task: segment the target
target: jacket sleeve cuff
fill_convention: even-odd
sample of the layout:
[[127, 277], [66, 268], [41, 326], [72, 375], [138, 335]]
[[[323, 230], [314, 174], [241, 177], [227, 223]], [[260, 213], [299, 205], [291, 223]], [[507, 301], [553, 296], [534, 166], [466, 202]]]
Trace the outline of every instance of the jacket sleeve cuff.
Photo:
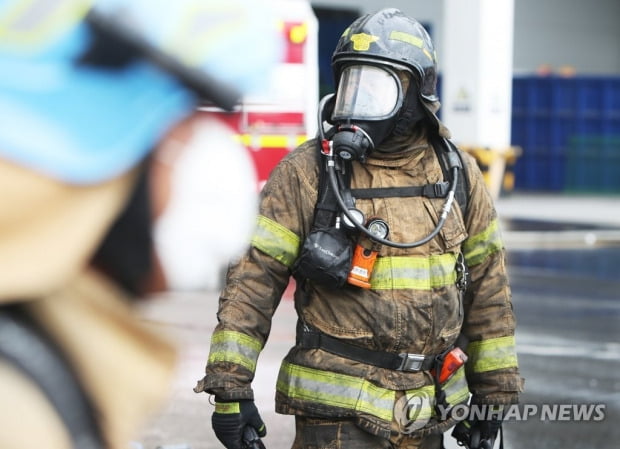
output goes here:
[[519, 393], [515, 392], [500, 392], [496, 393], [492, 393], [484, 396], [478, 395], [473, 395], [471, 401], [471, 405], [506, 405], [517, 404], [519, 401]]
[[524, 381], [519, 374], [518, 369], [514, 368], [497, 370], [468, 376], [468, 383], [473, 396], [472, 399], [472, 404], [503, 405], [513, 404], [518, 402], [519, 394], [523, 391]]
[[242, 400], [246, 399], [250, 400], [254, 400], [254, 396], [252, 388], [248, 386], [241, 386], [231, 382], [218, 382], [217, 380], [210, 378], [213, 376], [205, 376], [204, 378], [199, 380], [193, 390], [196, 393], [204, 392], [215, 395], [219, 399], [226, 401], [237, 400]]

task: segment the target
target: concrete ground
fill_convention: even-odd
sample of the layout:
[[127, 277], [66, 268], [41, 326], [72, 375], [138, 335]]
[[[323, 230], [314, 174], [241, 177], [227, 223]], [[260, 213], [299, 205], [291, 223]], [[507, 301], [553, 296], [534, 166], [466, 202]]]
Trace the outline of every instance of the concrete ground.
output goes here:
[[[210, 336], [216, 323], [217, 292], [173, 294], [156, 297], [141, 306], [140, 313], [145, 323], [166, 334], [177, 343], [180, 356], [176, 374], [167, 403], [148, 423], [143, 432], [136, 436], [133, 447], [137, 449], [213, 449], [222, 447], [215, 438], [209, 422], [213, 407], [207, 394], [196, 394], [191, 390], [202, 375], [209, 348]], [[620, 197], [570, 197], [546, 195], [513, 195], [497, 200], [497, 209], [501, 218], [508, 254], [523, 255], [541, 248], [573, 248], [620, 247]], [[280, 361], [293, 344], [296, 317], [290, 295], [286, 295], [276, 313], [270, 338], [259, 359], [256, 378], [253, 384], [257, 404], [269, 430], [264, 442], [268, 449], [290, 448], [293, 438], [293, 417], [276, 415], [273, 409], [276, 376]], [[532, 286], [531, 278], [519, 274], [517, 281], [519, 291], [513, 291], [516, 299], [523, 296], [525, 352], [523, 360], [536, 378], [528, 382], [543, 390], [549, 383], [544, 377], [547, 368], [540, 363], [536, 350], [532, 348], [541, 317], [538, 311], [547, 296], [551, 309], [544, 312], [552, 314], [558, 298], [553, 293], [557, 278], [533, 293], [527, 290]], [[619, 302], [615, 301], [610, 305], [607, 297], [602, 299], [607, 308], [603, 318], [607, 320], [608, 329], [618, 329]], [[567, 326], [576, 326], [573, 322], [566, 323], [559, 321], [553, 339], [558, 344], [566, 341]], [[533, 447], [526, 437], [521, 445], [517, 434], [509, 432], [511, 440], [506, 443], [507, 448]], [[620, 381], [609, 387], [616, 402], [620, 393]], [[552, 444], [553, 438], [547, 443], [533, 445], [540, 447], [570, 447]], [[616, 295], [613, 285], [620, 286], [616, 279], [606, 291], [612, 296]], [[446, 438], [447, 448], [456, 447], [450, 438]], [[583, 329], [579, 339], [591, 332], [589, 327]], [[599, 380], [595, 378], [586, 383], [586, 387]], [[614, 336], [600, 337], [614, 340]], [[586, 350], [578, 352], [583, 356]]]

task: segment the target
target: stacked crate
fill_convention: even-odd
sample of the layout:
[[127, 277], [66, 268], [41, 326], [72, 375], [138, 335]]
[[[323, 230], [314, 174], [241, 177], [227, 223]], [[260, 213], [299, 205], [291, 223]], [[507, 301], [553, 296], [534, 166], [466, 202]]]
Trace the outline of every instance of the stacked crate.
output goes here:
[[569, 78], [532, 76], [528, 77], [515, 77], [513, 81], [512, 145], [521, 147], [523, 151], [515, 166], [515, 189], [537, 191], [562, 191], [590, 193], [620, 193], [620, 77], [575, 77]]

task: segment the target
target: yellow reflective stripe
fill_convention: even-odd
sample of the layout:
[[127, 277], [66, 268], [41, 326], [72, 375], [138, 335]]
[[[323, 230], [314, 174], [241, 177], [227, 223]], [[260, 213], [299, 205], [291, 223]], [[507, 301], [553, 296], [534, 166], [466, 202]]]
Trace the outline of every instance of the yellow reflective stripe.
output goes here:
[[468, 266], [473, 266], [479, 264], [492, 254], [502, 249], [503, 245], [500, 232], [498, 220], [494, 219], [485, 230], [467, 239], [463, 245], [463, 250], [466, 262]]
[[216, 331], [213, 335], [211, 341], [210, 353], [208, 359], [208, 363], [225, 362], [229, 362], [238, 364], [253, 372], [255, 371], [257, 360], [262, 348], [261, 342], [245, 334], [234, 331]]
[[408, 418], [413, 420], [414, 422], [420, 420], [427, 420], [434, 415], [435, 395], [435, 387], [432, 385], [428, 385], [420, 388], [406, 391], [405, 394], [409, 403], [413, 398], [417, 398], [416, 405], [412, 411], [415, 411], [415, 416], [408, 416]]
[[263, 252], [277, 260], [288, 267], [292, 266], [298, 255], [300, 240], [298, 236], [283, 226], [272, 220], [266, 217], [261, 215], [258, 219], [257, 227], [251, 241], [252, 245]]
[[293, 148], [302, 144], [308, 140], [308, 136], [303, 134], [295, 135], [262, 135], [242, 134], [236, 136], [236, 140], [240, 142], [245, 146], [255, 148]]
[[468, 346], [466, 351], [469, 356], [468, 367], [475, 373], [481, 373], [501, 369], [518, 367], [515, 340], [514, 336], [501, 337], [472, 342]]
[[468, 399], [470, 393], [466, 379], [464, 365], [457, 370], [457, 371], [442, 387], [446, 395], [446, 400], [449, 405], [453, 406], [463, 402]]
[[291, 398], [367, 413], [387, 421], [392, 420], [395, 395], [394, 391], [379, 387], [362, 378], [315, 369], [300, 366], [284, 361], [281, 367], [277, 383], [277, 391]]
[[424, 45], [424, 41], [419, 37], [405, 32], [399, 31], [391, 31], [389, 38], [391, 40], [395, 40], [409, 44], [422, 49]]
[[[395, 397], [395, 391], [383, 388], [375, 385], [362, 378], [297, 365], [284, 361], [281, 367], [277, 383], [277, 390], [288, 397], [295, 399], [367, 413], [387, 421], [391, 421], [394, 413]], [[405, 391], [408, 402], [415, 398], [421, 399], [416, 403], [414, 420], [428, 419], [435, 415], [435, 385], [428, 385], [423, 387]], [[468, 399], [470, 394], [463, 366], [443, 386], [447, 403], [452, 406], [462, 403]]]
[[[188, 2], [174, 22], [174, 26], [170, 27], [163, 45], [176, 56], [188, 65], [197, 66], [203, 61], [209, 59], [217, 48], [217, 44], [233, 37], [246, 25], [246, 14], [234, 14], [234, 9], [230, 8], [230, 13], [223, 15], [221, 5], [216, 6], [200, 2]], [[205, 18], [212, 16], [218, 17], [218, 21], [209, 21], [208, 26], [205, 26]]]
[[30, 0], [17, 2], [5, 9], [0, 16], [0, 39], [5, 43], [28, 45], [44, 44], [56, 36], [67, 31], [84, 17], [93, 2], [88, 0], [77, 1], [73, 0], [69, 1]]
[[239, 402], [232, 402], [226, 403], [216, 402], [215, 405], [215, 411], [216, 413], [227, 414], [235, 414], [240, 413], [240, 406]]
[[381, 257], [377, 259], [370, 281], [372, 289], [382, 290], [389, 289], [410, 289], [425, 290], [454, 284], [456, 280], [456, 255], [452, 253], [441, 254], [428, 257], [400, 256], [396, 257]]

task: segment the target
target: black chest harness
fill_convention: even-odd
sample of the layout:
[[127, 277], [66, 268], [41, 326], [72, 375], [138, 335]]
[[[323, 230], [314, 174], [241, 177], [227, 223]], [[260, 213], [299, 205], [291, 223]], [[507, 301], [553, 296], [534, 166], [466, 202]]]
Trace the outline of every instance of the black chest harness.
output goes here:
[[[449, 140], [437, 138], [431, 143], [442, 169], [444, 180], [433, 184], [387, 188], [359, 189], [350, 189], [351, 171], [351, 162], [341, 160], [335, 177], [334, 158], [325, 158], [325, 151], [319, 152], [319, 187], [312, 228], [303, 244], [299, 257], [291, 270], [301, 288], [305, 288], [308, 281], [332, 288], [341, 288], [346, 282], [352, 259], [352, 225], [348, 229], [343, 224], [346, 215], [350, 220], [356, 218], [343, 213], [348, 208], [353, 208], [356, 199], [403, 197], [447, 198], [442, 217], [434, 232], [425, 239], [403, 247], [418, 246], [430, 240], [440, 231], [453, 199], [459, 204], [464, 218], [467, 214], [469, 198], [469, 185], [460, 151]], [[456, 347], [464, 349], [467, 343], [462, 334], [455, 343], [439, 354], [428, 355], [409, 353], [393, 353], [365, 348], [325, 334], [307, 324], [300, 318], [297, 331], [297, 346], [307, 349], [320, 349], [345, 358], [391, 370], [412, 372], [431, 371], [435, 379], [437, 404], [445, 404], [446, 398], [438, 377], [448, 353]], [[462, 296], [467, 287], [468, 272], [461, 253], [457, 260], [457, 286]], [[449, 179], [451, 173], [457, 178]], [[462, 297], [460, 304], [462, 314]]]
[[[341, 288], [346, 282], [352, 258], [353, 236], [361, 231], [369, 235], [374, 242], [400, 248], [409, 248], [422, 245], [436, 236], [443, 225], [454, 199], [461, 209], [464, 218], [466, 217], [469, 199], [468, 195], [469, 187], [460, 150], [447, 139], [437, 138], [432, 141], [432, 145], [444, 175], [444, 180], [433, 184], [384, 188], [350, 188], [352, 165], [350, 161], [326, 157], [325, 151], [318, 152], [319, 176], [318, 194], [312, 227], [302, 246], [299, 256], [292, 268], [293, 276], [300, 282], [311, 281], [330, 288]], [[372, 236], [368, 232], [351, 213], [354, 209], [356, 199], [365, 199], [399, 197], [420, 197], [431, 198], [447, 198], [443, 211], [435, 230], [425, 238], [416, 242], [403, 244]]]

